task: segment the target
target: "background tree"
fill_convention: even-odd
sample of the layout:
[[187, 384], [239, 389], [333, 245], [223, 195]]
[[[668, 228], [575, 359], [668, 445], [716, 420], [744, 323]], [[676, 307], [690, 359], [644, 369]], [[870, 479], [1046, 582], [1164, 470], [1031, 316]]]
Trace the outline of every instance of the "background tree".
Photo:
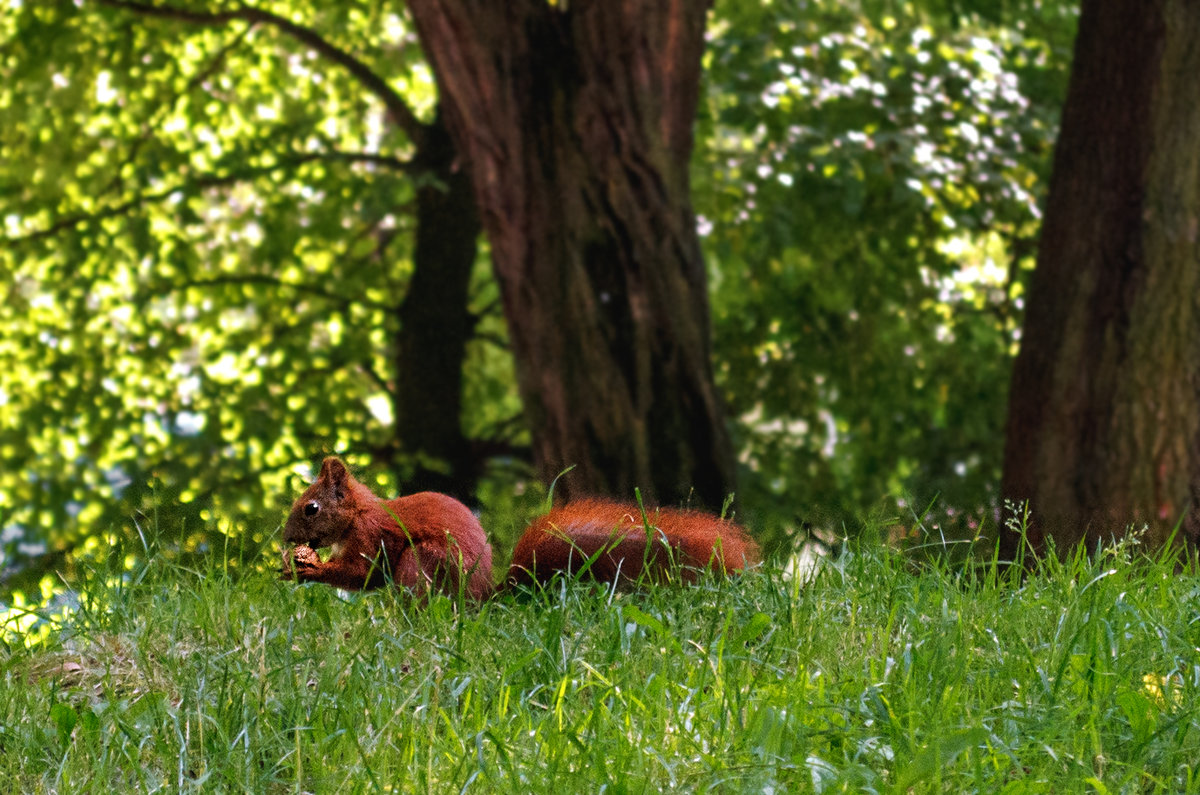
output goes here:
[[[1123, 533], [1130, 523], [1147, 524], [1151, 543], [1161, 544], [1181, 521], [1183, 538], [1200, 542], [1200, 520], [1194, 512], [1200, 482], [1200, 202], [1200, 5], [1175, 0], [1099, 2], [1084, 0], [1074, 58], [1020, 353], [1013, 371], [1004, 463], [1004, 494], [1014, 501], [1028, 500], [1032, 514], [1031, 542], [1040, 551], [1051, 536], [1059, 550], [1085, 537], [1089, 543]], [[1009, 532], [1005, 544], [1012, 555], [1018, 538]]]
[[689, 169], [708, 3], [698, 0], [615, 4], [596, 0], [566, 3], [417, 0], [408, 4], [436, 78], [449, 127], [470, 169], [508, 319], [520, 391], [532, 437], [534, 461], [545, 480], [574, 465], [561, 487], [564, 493], [630, 493], [637, 486], [650, 498], [672, 504], [694, 496], [715, 508], [733, 491], [734, 461], [725, 411], [713, 382], [707, 280], [690, 203]]

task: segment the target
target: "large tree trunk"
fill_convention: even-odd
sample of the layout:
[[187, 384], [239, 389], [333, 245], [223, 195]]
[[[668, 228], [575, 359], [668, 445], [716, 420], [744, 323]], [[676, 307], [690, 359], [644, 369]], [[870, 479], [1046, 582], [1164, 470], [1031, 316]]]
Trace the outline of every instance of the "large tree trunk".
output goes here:
[[476, 258], [480, 225], [467, 175], [455, 165], [455, 149], [440, 117], [425, 128], [412, 164], [422, 172], [417, 201], [413, 275], [399, 312], [401, 327], [396, 339], [396, 383], [394, 387], [395, 424], [402, 489], [406, 492], [429, 490], [449, 493], [467, 502], [473, 501], [479, 466], [471, 460], [470, 446], [462, 431], [463, 364], [475, 324], [467, 309], [470, 278]]
[[469, 168], [503, 296], [524, 404], [532, 432], [534, 459], [544, 477], [551, 478], [570, 465], [577, 468], [558, 485], [564, 493], [630, 493], [635, 486], [663, 503], [683, 500], [692, 492], [707, 505], [717, 505], [734, 487], [732, 447], [712, 375], [706, 277], [689, 200], [688, 168], [705, 30], [706, 0], [576, 0], [552, 4], [543, 0], [413, 0], [408, 4], [438, 83], [450, 130]]
[[[1200, 3], [1189, 0], [1084, 0], [1068, 97], [1064, 109], [1037, 264], [1029, 294], [1022, 346], [1013, 373], [1007, 431], [1003, 491], [1008, 499], [1029, 502], [1032, 520], [1030, 539], [1037, 550], [1052, 536], [1059, 550], [1084, 538], [1091, 544], [1123, 533], [1131, 524], [1148, 525], [1151, 544], [1160, 545], [1182, 518], [1182, 537], [1200, 540], [1195, 501], [1200, 492], [1200, 53]], [[1005, 553], [1014, 554], [1016, 535], [1005, 533]]]

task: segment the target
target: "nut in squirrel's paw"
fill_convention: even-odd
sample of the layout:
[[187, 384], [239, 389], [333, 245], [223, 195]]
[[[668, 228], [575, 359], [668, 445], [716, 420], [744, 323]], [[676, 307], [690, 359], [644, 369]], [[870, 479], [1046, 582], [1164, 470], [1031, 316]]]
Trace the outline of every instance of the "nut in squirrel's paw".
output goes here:
[[298, 570], [318, 565], [320, 561], [316, 551], [306, 545], [298, 545], [292, 548], [284, 547], [282, 551], [282, 567], [280, 571], [282, 579], [291, 579]]
[[316, 551], [307, 545], [298, 545], [292, 551], [292, 559], [296, 564], [303, 565], [316, 565], [321, 562]]

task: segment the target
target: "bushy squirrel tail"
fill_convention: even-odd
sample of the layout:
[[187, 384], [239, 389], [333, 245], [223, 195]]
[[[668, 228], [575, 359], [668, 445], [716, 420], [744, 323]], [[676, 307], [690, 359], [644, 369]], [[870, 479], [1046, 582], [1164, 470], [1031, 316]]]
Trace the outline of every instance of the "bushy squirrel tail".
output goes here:
[[691, 583], [704, 571], [727, 573], [741, 570], [759, 561], [759, 548], [742, 527], [733, 522], [699, 511], [665, 508], [646, 509], [607, 500], [589, 499], [567, 504], [534, 521], [518, 541], [507, 576], [501, 584], [502, 589], [519, 585], [546, 584], [558, 573], [577, 575], [610, 584], [632, 583], [642, 579], [665, 581], [675, 577]]

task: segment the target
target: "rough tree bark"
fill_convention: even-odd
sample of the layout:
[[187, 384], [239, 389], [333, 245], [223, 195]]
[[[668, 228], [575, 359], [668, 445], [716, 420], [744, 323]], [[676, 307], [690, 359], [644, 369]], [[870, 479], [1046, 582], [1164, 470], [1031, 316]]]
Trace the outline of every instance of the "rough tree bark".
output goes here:
[[706, 277], [689, 200], [688, 167], [704, 40], [706, 0], [571, 0], [411, 0], [409, 8], [436, 77], [449, 128], [468, 165], [502, 293], [517, 366], [519, 386], [532, 432], [535, 464], [546, 479], [573, 465], [577, 468], [559, 485], [560, 493], [630, 493], [635, 486], [659, 502], [678, 502], [692, 494], [714, 507], [733, 489], [733, 451], [712, 374]]
[[[1146, 523], [1151, 544], [1161, 545], [1182, 518], [1181, 536], [1200, 541], [1200, 519], [1195, 510], [1200, 488], [1200, 49], [1200, 3], [1189, 0], [1084, 0], [1035, 272], [1029, 292], [1022, 346], [1012, 376], [1002, 491], [1010, 500], [1029, 501], [1032, 522], [1030, 540], [1037, 551], [1052, 537], [1058, 550], [1085, 539], [1090, 545]], [[1006, 531], [1001, 547], [1008, 556], [1016, 552], [1017, 535]]]

